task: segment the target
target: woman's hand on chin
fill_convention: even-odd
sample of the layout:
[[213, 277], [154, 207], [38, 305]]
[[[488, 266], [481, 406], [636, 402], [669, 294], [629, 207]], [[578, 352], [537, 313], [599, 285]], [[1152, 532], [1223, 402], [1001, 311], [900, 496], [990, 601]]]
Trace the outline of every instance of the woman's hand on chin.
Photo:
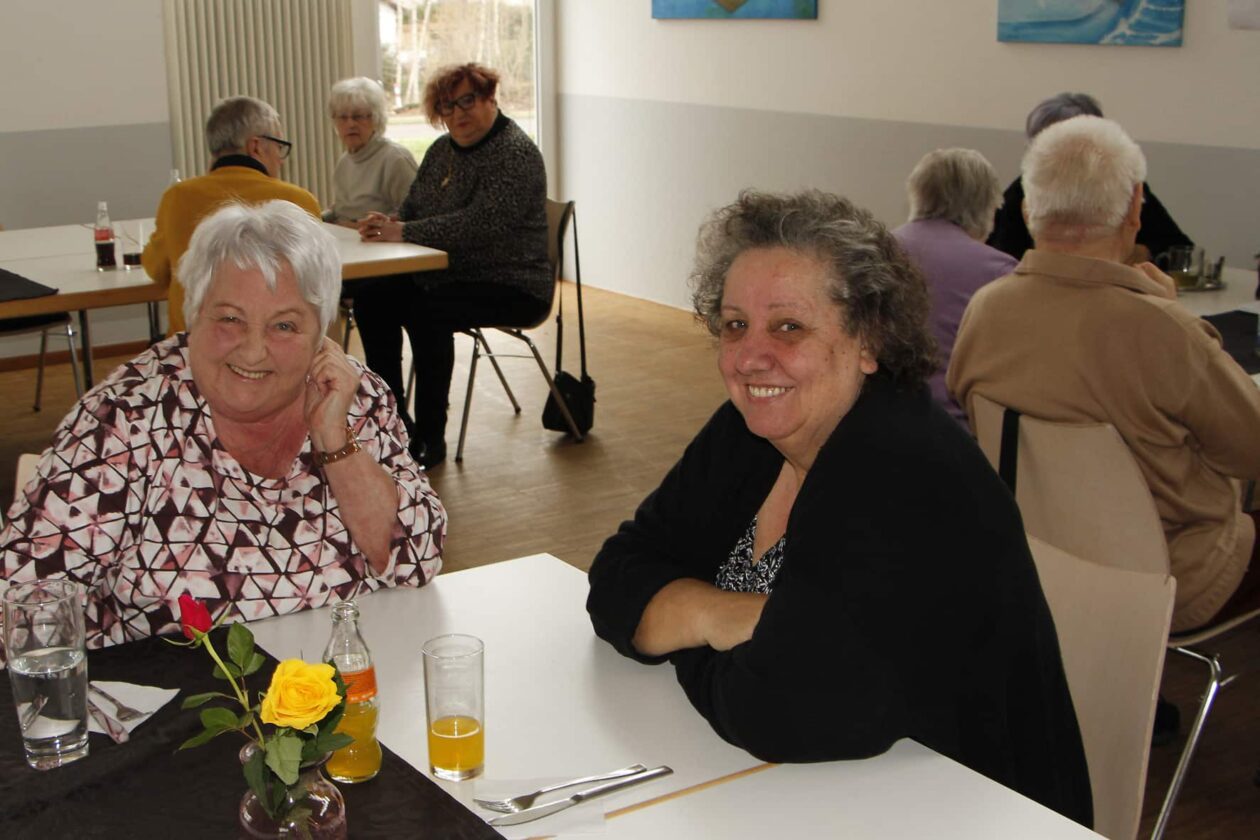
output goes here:
[[314, 446], [317, 450], [326, 452], [338, 450], [346, 444], [346, 429], [349, 409], [360, 383], [360, 378], [337, 343], [325, 336], [321, 338], [321, 345], [315, 356], [307, 376], [304, 412], [305, 420]]

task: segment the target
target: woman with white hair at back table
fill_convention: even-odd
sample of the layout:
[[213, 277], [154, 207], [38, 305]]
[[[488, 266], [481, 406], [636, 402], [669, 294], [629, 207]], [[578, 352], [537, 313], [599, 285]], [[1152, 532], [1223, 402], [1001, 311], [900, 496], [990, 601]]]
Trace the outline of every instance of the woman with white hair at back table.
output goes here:
[[185, 593], [204, 602], [215, 619], [246, 621], [322, 606], [380, 587], [423, 584], [439, 571], [446, 511], [406, 449], [404, 430], [389, 389], [323, 335], [336, 310], [341, 271], [334, 240], [318, 221], [291, 202], [274, 201], [255, 206], [229, 204], [201, 222], [180, 265], [189, 330], [160, 342], [119, 368], [81, 399], [57, 428], [31, 482], [19, 493], [0, 537], [0, 586], [40, 578], [69, 578], [85, 584], [88, 647], [102, 647], [179, 629], [178, 598]]
[[968, 424], [966, 414], [945, 387], [945, 374], [963, 314], [976, 289], [1014, 270], [1018, 262], [1008, 255], [983, 243], [993, 227], [994, 212], [1002, 200], [1002, 188], [994, 167], [978, 152], [970, 149], [956, 148], [931, 151], [918, 162], [906, 182], [910, 208], [909, 221], [891, 232], [925, 276], [931, 301], [930, 326], [937, 342], [939, 365], [927, 380], [934, 399], [964, 427]]
[[334, 174], [334, 202], [323, 214], [324, 220], [352, 227], [373, 211], [396, 217], [399, 207], [409, 191], [417, 170], [417, 161], [408, 149], [384, 136], [388, 116], [385, 92], [377, 82], [364, 76], [339, 80], [331, 89], [328, 102], [329, 115], [345, 150], [337, 162]]

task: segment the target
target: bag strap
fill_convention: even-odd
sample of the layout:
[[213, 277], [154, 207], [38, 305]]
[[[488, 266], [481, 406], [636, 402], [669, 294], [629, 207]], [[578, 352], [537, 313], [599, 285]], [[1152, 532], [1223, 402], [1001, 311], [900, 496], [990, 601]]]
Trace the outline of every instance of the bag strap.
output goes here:
[[1013, 496], [1016, 491], [1016, 482], [1020, 412], [1010, 408], [1005, 408], [1003, 414], [998, 471], [1000, 476]]
[[557, 255], [558, 259], [553, 279], [559, 300], [556, 321], [557, 328], [555, 372], [557, 375], [561, 371], [562, 365], [564, 326], [563, 321], [563, 288], [561, 279], [563, 264], [563, 228], [557, 231]]
[[585, 341], [584, 318], [580, 262], [580, 255], [578, 239], [575, 202], [570, 202], [569, 204], [573, 234], [575, 257], [575, 278], [577, 294], [579, 329], [580, 363], [582, 380], [587, 380], [587, 365]]

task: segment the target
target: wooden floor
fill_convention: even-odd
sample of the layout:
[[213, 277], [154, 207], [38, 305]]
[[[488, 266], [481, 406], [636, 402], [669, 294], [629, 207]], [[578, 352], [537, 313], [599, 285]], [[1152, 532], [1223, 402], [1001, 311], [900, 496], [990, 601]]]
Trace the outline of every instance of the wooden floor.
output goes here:
[[[543, 381], [531, 360], [505, 360], [505, 371], [524, 409], [516, 417], [488, 365], [480, 365], [464, 463], [449, 461], [432, 472], [431, 480], [450, 512], [451, 523], [444, 570], [448, 572], [545, 550], [584, 570], [602, 542], [656, 484], [724, 396], [715, 366], [712, 341], [685, 312], [592, 289], [586, 291], [590, 370], [598, 384], [595, 429], [582, 445], [542, 429], [540, 415], [546, 394]], [[1168, 837], [1207, 840], [1260, 837], [1260, 790], [1251, 781], [1260, 766], [1260, 673], [1251, 672], [1221, 694], [1176, 810]], [[68, 365], [50, 367], [43, 413], [31, 413], [34, 371], [0, 373], [0, 499], [11, 499], [17, 453], [40, 451], [74, 399]], [[1178, 657], [1167, 663], [1164, 692], [1181, 707], [1186, 730], [1199, 692], [1203, 667]], [[1153, 750], [1142, 836], [1148, 836], [1180, 748], [1180, 742]], [[460, 336], [447, 441], [453, 460], [470, 342]], [[1241, 661], [1260, 667], [1260, 633], [1254, 630], [1230, 640], [1226, 662]], [[549, 365], [554, 351], [553, 327], [534, 334]], [[566, 342], [566, 369], [577, 372], [575, 335]], [[123, 359], [99, 358], [95, 364], [98, 381]], [[496, 348], [510, 349], [512, 340], [490, 336]]]

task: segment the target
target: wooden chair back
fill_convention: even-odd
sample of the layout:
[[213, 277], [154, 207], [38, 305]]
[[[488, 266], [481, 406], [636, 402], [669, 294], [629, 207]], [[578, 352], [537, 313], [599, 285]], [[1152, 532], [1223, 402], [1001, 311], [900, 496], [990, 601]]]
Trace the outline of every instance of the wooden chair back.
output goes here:
[[1091, 778], [1095, 819], [1094, 830], [1113, 840], [1132, 840], [1139, 829], [1155, 709], [1175, 593], [1175, 580], [1166, 573], [1135, 572], [1085, 561], [1029, 535], [1029, 543], [1058, 633], [1064, 667], [1079, 722]]
[[[1024, 415], [1019, 418], [1015, 466], [1015, 496], [1028, 533], [1079, 558], [1119, 568], [1167, 575], [1169, 568], [1167, 544], [1154, 501], [1136, 460], [1114, 427], [1106, 423], [1061, 423]], [[969, 413], [980, 447], [994, 468], [1000, 470], [1004, 406], [977, 393], [970, 397]]]

